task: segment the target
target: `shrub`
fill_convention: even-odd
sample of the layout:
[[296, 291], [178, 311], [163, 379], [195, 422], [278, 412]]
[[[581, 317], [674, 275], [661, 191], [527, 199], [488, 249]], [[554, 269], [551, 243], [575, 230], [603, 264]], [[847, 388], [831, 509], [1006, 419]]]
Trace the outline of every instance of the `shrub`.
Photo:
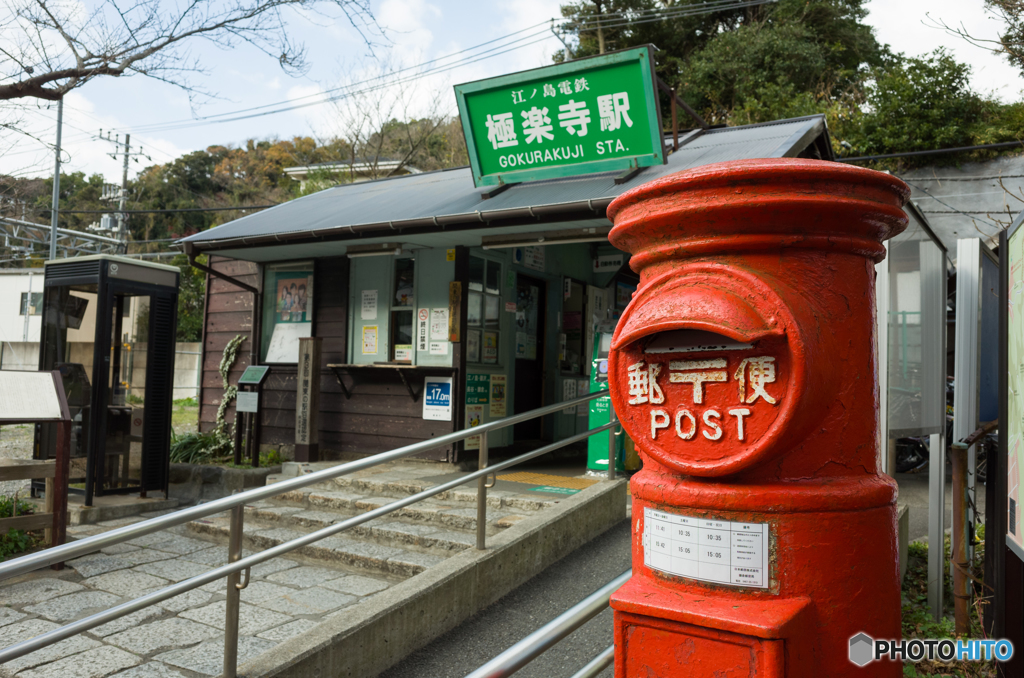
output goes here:
[[170, 462], [175, 463], [206, 464], [217, 463], [226, 459], [231, 456], [231, 442], [214, 432], [206, 433], [189, 432], [182, 434], [172, 433], [172, 437], [170, 453]]

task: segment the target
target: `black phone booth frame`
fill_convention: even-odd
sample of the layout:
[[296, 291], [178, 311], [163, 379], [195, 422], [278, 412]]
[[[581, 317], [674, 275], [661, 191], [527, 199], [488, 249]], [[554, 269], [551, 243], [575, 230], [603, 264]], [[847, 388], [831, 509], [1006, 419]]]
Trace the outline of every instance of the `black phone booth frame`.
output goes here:
[[[138, 493], [144, 498], [148, 491], [168, 492], [178, 292], [180, 271], [175, 267], [110, 255], [97, 255], [45, 262], [43, 317], [40, 339], [39, 365], [41, 370], [60, 370], [67, 389], [75, 390], [74, 377], [85, 375], [84, 366], [70, 362], [71, 347], [67, 340], [68, 328], [77, 328], [89, 313], [87, 303], [94, 303], [95, 333], [93, 339], [91, 381], [77, 387], [80, 397], [79, 446], [84, 447], [85, 469], [85, 478], [72, 478], [71, 483], [84, 482], [84, 489], [69, 488], [69, 492], [84, 493], [84, 506], [92, 506], [94, 496]], [[111, 382], [117, 383], [122, 357], [123, 318], [128, 297], [149, 298], [145, 376], [145, 396], [142, 420], [140, 472], [137, 481], [126, 474], [111, 486], [106, 486], [108, 430], [112, 414], [134, 416], [130, 407], [113, 402]], [[51, 458], [56, 451], [53, 425], [37, 425], [34, 458]], [[87, 302], [81, 295], [71, 296], [72, 291], [96, 295]]]

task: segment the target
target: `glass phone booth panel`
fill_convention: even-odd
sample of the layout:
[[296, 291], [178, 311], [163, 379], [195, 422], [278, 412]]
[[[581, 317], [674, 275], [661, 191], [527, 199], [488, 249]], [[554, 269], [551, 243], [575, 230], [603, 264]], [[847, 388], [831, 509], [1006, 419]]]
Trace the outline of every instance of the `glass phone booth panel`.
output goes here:
[[[93, 496], [167, 490], [178, 276], [177, 268], [105, 255], [47, 262], [40, 358], [40, 369], [61, 371], [73, 419], [70, 491], [84, 493], [86, 506], [91, 505]], [[37, 428], [36, 458], [51, 458], [55, 451], [55, 427], [41, 424]]]

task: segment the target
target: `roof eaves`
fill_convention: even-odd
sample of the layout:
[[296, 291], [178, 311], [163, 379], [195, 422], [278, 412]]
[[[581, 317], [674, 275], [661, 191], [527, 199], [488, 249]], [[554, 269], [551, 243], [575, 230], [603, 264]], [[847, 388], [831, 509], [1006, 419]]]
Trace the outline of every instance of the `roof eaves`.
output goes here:
[[394, 221], [345, 225], [312, 230], [254, 236], [239, 236], [221, 239], [196, 241], [187, 243], [199, 251], [221, 249], [231, 246], [249, 246], [296, 241], [325, 240], [348, 236], [365, 236], [377, 232], [396, 232], [406, 228], [429, 227], [440, 227], [478, 223], [487, 224], [494, 222], [528, 217], [534, 219], [586, 211], [594, 214], [595, 218], [599, 218], [615, 196], [598, 198], [536, 206], [520, 207], [417, 218]]

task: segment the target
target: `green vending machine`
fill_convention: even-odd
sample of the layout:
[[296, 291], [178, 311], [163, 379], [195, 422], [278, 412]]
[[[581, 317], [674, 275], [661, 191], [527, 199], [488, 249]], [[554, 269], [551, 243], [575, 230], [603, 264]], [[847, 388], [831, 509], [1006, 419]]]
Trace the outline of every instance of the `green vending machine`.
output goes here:
[[[590, 393], [608, 389], [608, 356], [615, 324], [599, 326], [595, 331], [590, 386]], [[607, 471], [609, 459], [609, 436], [612, 431], [605, 431], [588, 437], [588, 472], [598, 472], [602, 474]], [[589, 429], [607, 424], [610, 420], [611, 402], [609, 396], [605, 395], [589, 403]], [[624, 433], [616, 438], [616, 472], [625, 471], [625, 448], [624, 441], [626, 437]]]

